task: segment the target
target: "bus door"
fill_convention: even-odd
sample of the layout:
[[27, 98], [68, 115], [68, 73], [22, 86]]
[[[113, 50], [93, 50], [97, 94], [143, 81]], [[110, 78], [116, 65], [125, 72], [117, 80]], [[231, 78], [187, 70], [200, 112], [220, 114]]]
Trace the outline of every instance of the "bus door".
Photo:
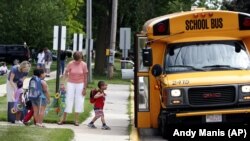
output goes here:
[[138, 128], [149, 128], [150, 126], [150, 101], [149, 76], [149, 67], [145, 67], [143, 64], [142, 57], [142, 49], [144, 48], [147, 41], [147, 37], [143, 35], [137, 34], [135, 38], [135, 46], [134, 50], [135, 58], [135, 64], [134, 69], [135, 67], [134, 86], [134, 94], [135, 94], [134, 98], [135, 104], [134, 108], [135, 114], [135, 126]]

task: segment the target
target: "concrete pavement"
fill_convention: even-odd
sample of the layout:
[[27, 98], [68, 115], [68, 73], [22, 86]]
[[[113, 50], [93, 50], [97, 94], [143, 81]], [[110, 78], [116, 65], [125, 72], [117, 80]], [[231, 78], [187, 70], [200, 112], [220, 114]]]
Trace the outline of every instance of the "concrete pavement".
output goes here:
[[97, 129], [92, 129], [87, 127], [87, 124], [90, 122], [94, 115], [93, 110], [91, 115], [87, 120], [80, 124], [80, 126], [76, 126], [69, 124], [60, 125], [54, 124], [45, 124], [46, 127], [51, 128], [69, 128], [73, 130], [75, 134], [75, 136], [74, 141], [84, 141], [88, 140], [95, 141], [126, 141], [130, 140], [129, 131], [128, 132], [129, 121], [129, 117], [127, 113], [127, 109], [129, 93], [129, 85], [121, 85], [109, 84], [106, 92], [107, 94], [104, 111], [105, 117], [105, 118], [107, 125], [111, 127], [111, 130], [102, 130], [101, 128], [101, 124], [102, 126], [100, 119], [94, 124], [97, 126]]

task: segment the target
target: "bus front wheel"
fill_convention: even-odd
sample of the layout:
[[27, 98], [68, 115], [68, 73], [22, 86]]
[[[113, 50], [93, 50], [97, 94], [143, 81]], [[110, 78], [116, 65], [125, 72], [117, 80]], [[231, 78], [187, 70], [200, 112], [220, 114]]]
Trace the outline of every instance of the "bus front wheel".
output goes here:
[[160, 130], [160, 133], [164, 139], [167, 139], [169, 137], [170, 133], [170, 128], [168, 124], [167, 123], [167, 118], [166, 117], [162, 117], [160, 121], [160, 128], [159, 126]]

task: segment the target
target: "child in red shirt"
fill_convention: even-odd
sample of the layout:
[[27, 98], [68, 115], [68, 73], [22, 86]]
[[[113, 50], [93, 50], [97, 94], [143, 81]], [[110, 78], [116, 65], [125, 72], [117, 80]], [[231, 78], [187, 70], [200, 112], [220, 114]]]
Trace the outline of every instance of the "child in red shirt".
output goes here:
[[88, 125], [88, 127], [92, 128], [96, 128], [96, 126], [94, 124], [95, 121], [101, 117], [102, 125], [103, 123], [102, 128], [104, 130], [110, 130], [111, 128], [107, 126], [105, 122], [103, 109], [104, 105], [105, 98], [106, 94], [104, 93], [104, 90], [108, 89], [107, 88], [107, 83], [106, 85], [104, 81], [100, 81], [98, 82], [98, 86], [99, 90], [98, 91], [94, 96], [95, 101], [94, 104], [95, 117], [92, 120]]

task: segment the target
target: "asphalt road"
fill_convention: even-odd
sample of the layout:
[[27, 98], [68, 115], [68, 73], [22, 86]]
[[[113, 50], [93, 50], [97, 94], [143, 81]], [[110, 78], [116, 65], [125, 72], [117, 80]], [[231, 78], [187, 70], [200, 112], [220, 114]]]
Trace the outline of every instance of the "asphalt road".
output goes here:
[[162, 136], [160, 136], [157, 130], [149, 129], [140, 129], [139, 132], [140, 137], [140, 141], [166, 141], [166, 139], [163, 139]]

